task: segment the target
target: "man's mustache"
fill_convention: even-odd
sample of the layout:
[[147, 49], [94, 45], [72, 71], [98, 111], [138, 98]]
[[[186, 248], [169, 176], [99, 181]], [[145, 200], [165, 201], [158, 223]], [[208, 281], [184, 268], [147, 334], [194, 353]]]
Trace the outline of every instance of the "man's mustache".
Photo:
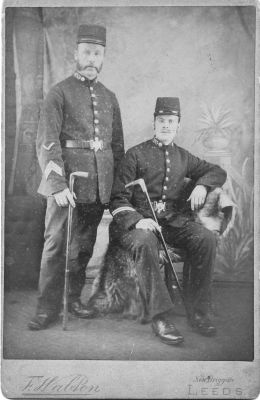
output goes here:
[[99, 71], [99, 69], [94, 65], [87, 65], [85, 66], [81, 69], [94, 68], [95, 68], [98, 73]]
[[102, 65], [99, 67], [96, 66], [92, 64], [82, 65], [81, 66], [78, 62], [77, 65], [78, 72], [79, 71], [83, 71], [87, 69], [88, 68], [93, 68], [98, 72], [96, 73], [100, 73], [101, 69], [102, 69]]

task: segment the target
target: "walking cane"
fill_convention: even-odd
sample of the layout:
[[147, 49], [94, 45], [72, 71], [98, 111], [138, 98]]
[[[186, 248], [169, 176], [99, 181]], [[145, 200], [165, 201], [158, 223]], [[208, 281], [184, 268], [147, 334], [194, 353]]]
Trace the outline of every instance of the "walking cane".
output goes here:
[[[183, 293], [180, 285], [178, 277], [172, 262], [166, 243], [162, 233], [161, 230], [158, 230], [163, 247], [166, 254], [172, 270], [172, 272], [176, 281], [178, 289], [184, 304], [185, 305]], [[155, 221], [159, 226], [157, 218], [150, 199], [145, 182], [143, 178], [140, 178], [125, 185], [126, 188], [132, 186], [139, 185], [144, 193], [145, 193], [147, 200], [152, 212]]]
[[[67, 230], [66, 253], [65, 276], [64, 288], [63, 303], [63, 325], [62, 323], [63, 330], [67, 330], [68, 312], [68, 302], [69, 280], [69, 260], [70, 250], [71, 234], [72, 216], [73, 212], [73, 208], [71, 204], [69, 203], [68, 213]], [[73, 194], [73, 190], [75, 177], [79, 177], [86, 178], [89, 176], [88, 172], [77, 171], [70, 174], [69, 183], [69, 189], [72, 194]]]

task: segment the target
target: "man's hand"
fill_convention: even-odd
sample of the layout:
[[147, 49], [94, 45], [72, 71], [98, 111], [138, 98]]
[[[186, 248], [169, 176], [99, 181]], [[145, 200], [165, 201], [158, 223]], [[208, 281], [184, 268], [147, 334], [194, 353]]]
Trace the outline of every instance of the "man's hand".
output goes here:
[[206, 199], [207, 193], [207, 189], [202, 185], [197, 185], [193, 190], [190, 196], [187, 201], [191, 201], [191, 209], [194, 210], [192, 211], [197, 210], [203, 206]]
[[75, 208], [76, 205], [74, 200], [73, 197], [76, 198], [76, 197], [75, 193], [72, 194], [68, 188], [65, 189], [59, 192], [53, 194], [54, 197], [58, 206], [63, 207], [67, 207], [69, 204], [69, 202], [71, 206]]
[[146, 218], [139, 220], [136, 225], [136, 229], [140, 229], [154, 231], [158, 230], [159, 232], [161, 229], [161, 228], [153, 219], [149, 218]]

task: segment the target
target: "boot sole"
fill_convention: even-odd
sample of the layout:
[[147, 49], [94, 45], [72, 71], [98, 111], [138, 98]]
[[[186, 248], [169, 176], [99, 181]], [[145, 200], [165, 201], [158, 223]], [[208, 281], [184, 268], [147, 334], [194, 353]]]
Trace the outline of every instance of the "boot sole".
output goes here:
[[[174, 341], [170, 340], [169, 341], [161, 338], [159, 336], [159, 338], [161, 341], [162, 342], [165, 344], [172, 345], [181, 345], [184, 341], [184, 337], [183, 339], [179, 339]], [[156, 336], [158, 336], [157, 334]]]
[[47, 329], [50, 325], [52, 325], [56, 322], [57, 322], [59, 318], [56, 318], [51, 320], [45, 324], [42, 324], [42, 325], [36, 322], [30, 321], [27, 326], [29, 329], [30, 330], [34, 331], [38, 331]]
[[78, 318], [85, 319], [90, 319], [95, 317], [96, 315], [96, 313], [91, 314], [87, 315], [84, 315], [84, 316], [71, 311], [69, 311], [71, 315], [72, 315]]
[[211, 331], [205, 332], [207, 331], [203, 331], [198, 328], [193, 326], [192, 328], [194, 332], [195, 332], [203, 336], [209, 337], [213, 337], [216, 336], [217, 332], [216, 329]]

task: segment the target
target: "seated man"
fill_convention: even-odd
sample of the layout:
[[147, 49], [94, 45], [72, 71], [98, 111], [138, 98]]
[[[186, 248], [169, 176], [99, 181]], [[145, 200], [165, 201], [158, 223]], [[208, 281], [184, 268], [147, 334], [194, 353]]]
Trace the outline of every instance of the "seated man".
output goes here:
[[[210, 287], [216, 251], [216, 240], [214, 234], [199, 223], [195, 221], [192, 211], [197, 210], [203, 206], [208, 192], [224, 184], [226, 177], [226, 172], [218, 166], [209, 163], [194, 156], [174, 143], [174, 139], [178, 131], [180, 122], [180, 106], [178, 98], [157, 98], [154, 116], [154, 125], [155, 135], [153, 139], [144, 142], [128, 150], [122, 161], [115, 180], [112, 191], [110, 210], [114, 218], [110, 227], [111, 239], [130, 253], [134, 260], [137, 277], [147, 311], [152, 321], [152, 327], [156, 335], [165, 343], [172, 345], [181, 343], [184, 339], [173, 323], [173, 305], [159, 269], [159, 240], [157, 232], [160, 228], [167, 243], [173, 246], [185, 249], [190, 267], [189, 277], [190, 283], [185, 290], [185, 299], [187, 315], [191, 325], [200, 333], [211, 337], [216, 333], [216, 329], [209, 319], [208, 314], [210, 303]], [[152, 219], [152, 213], [144, 194], [139, 186], [125, 186], [130, 182], [140, 178], [144, 179], [158, 219], [159, 225]], [[191, 178], [196, 184], [184, 208], [182, 198], [182, 185], [185, 177]]]

